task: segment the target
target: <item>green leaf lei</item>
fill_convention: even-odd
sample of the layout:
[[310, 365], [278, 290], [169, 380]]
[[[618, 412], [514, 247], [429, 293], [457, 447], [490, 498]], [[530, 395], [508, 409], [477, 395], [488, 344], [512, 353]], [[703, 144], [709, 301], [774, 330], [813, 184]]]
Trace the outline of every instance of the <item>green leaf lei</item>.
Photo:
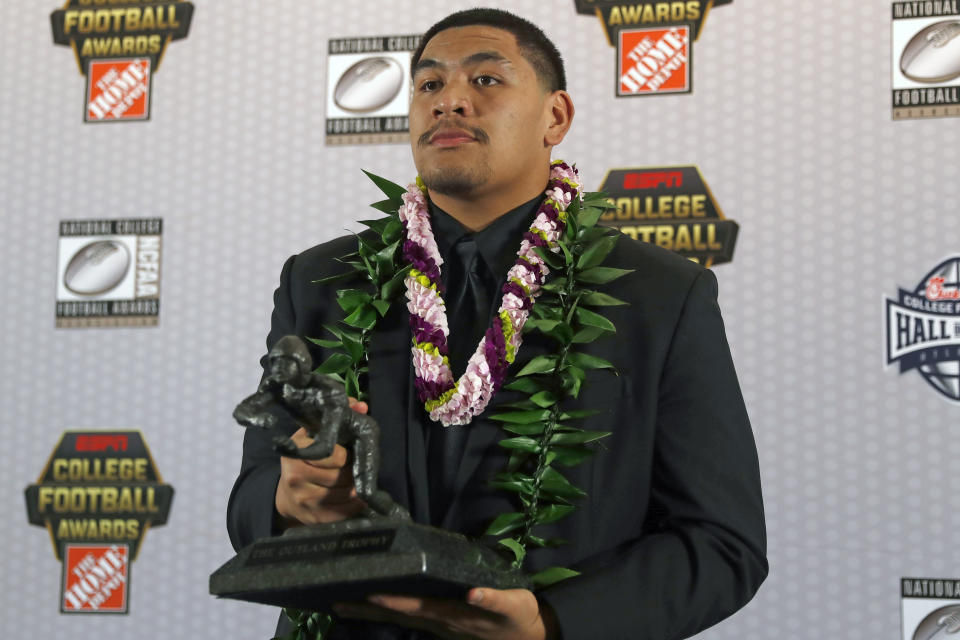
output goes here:
[[[529, 547], [557, 546], [565, 541], [535, 536], [534, 527], [553, 523], [571, 514], [586, 492], [569, 482], [553, 464], [570, 467], [580, 464], [594, 453], [591, 445], [611, 433], [581, 429], [573, 422], [599, 413], [595, 410], [564, 410], [561, 405], [569, 398], [578, 398], [588, 370], [605, 369], [617, 374], [611, 362], [578, 350], [582, 346], [616, 330], [612, 322], [592, 309], [627, 303], [586, 286], [609, 283], [632, 270], [600, 266], [620, 237], [618, 233], [597, 224], [603, 212], [614, 207], [603, 193], [584, 193], [582, 200], [574, 199], [567, 210], [567, 223], [556, 255], [543, 247], [536, 250], [552, 270], [523, 330], [548, 335], [558, 346], [554, 353], [534, 357], [503, 386], [528, 398], [498, 407], [507, 410], [491, 415], [512, 436], [498, 443], [510, 452], [507, 469], [493, 478], [490, 485], [516, 494], [522, 509], [495, 517], [484, 535], [500, 536], [498, 543], [512, 558], [513, 567], [521, 569]], [[403, 228], [398, 213], [406, 188], [364, 171], [388, 198], [370, 205], [386, 216], [360, 222], [374, 233], [357, 234], [359, 250], [337, 259], [350, 268], [345, 272], [313, 282], [322, 283], [358, 276], [366, 283], [366, 289], [338, 289], [336, 298], [345, 315], [336, 325], [323, 325], [336, 339], [309, 339], [316, 344], [335, 351], [315, 371], [330, 375], [345, 384], [348, 394], [360, 399], [368, 398], [359, 381], [368, 371], [369, 338], [378, 321], [404, 289], [403, 282], [411, 266], [402, 261]], [[296, 628], [284, 640], [322, 640], [334, 623], [331, 615], [290, 609], [284, 611]], [[536, 589], [579, 574], [563, 567], [550, 567], [530, 577]]]

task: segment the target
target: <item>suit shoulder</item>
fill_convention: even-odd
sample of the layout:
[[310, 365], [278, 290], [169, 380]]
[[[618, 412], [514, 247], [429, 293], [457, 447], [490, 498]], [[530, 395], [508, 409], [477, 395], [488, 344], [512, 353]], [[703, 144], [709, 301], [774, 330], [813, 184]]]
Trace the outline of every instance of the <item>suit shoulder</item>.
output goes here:
[[654, 284], [658, 290], [685, 294], [700, 275], [707, 271], [704, 267], [673, 252], [656, 245], [636, 240], [618, 231], [619, 239], [614, 249], [604, 262], [604, 266], [632, 269], [633, 273], [626, 276], [617, 281], [631, 282], [645, 287]]
[[[290, 278], [295, 282], [311, 281], [346, 272], [351, 268], [336, 260], [357, 250], [357, 236], [350, 234], [335, 238], [309, 248], [290, 258]], [[360, 234], [366, 236], [366, 232]]]

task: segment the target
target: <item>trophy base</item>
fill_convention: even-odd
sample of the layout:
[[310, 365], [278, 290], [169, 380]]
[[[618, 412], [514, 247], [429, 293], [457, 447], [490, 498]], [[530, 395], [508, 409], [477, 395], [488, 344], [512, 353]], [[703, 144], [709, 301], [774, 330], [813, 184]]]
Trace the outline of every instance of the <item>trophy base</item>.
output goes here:
[[294, 528], [277, 537], [262, 539], [246, 547], [210, 576], [210, 593], [219, 597], [313, 611], [328, 611], [334, 602], [360, 601], [375, 593], [462, 598], [471, 587], [484, 586], [498, 589], [531, 588], [527, 578], [492, 550], [459, 534], [404, 520], [385, 518], [368, 519], [360, 518], [335, 523]]

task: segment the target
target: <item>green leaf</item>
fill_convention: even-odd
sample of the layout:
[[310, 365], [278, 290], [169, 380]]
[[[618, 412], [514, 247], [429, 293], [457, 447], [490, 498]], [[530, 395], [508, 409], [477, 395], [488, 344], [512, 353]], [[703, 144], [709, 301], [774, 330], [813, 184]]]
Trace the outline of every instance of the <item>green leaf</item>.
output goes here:
[[545, 333], [555, 327], [561, 320], [555, 319], [531, 319], [526, 322], [524, 329], [525, 328], [535, 329]]
[[345, 381], [345, 388], [347, 395], [355, 398], [362, 399], [359, 383], [356, 373], [352, 368], [348, 368], [345, 373], [346, 374]]
[[318, 373], [328, 374], [333, 373], [342, 373], [346, 371], [352, 363], [351, 357], [344, 353], [334, 353], [329, 357], [319, 366], [314, 371]]
[[516, 375], [520, 377], [533, 374], [542, 373], [552, 373], [556, 365], [556, 361], [554, 356], [540, 355], [529, 361]]
[[571, 351], [567, 353], [567, 360], [573, 364], [583, 369], [615, 369], [614, 365], [607, 360], [593, 355], [581, 352], [573, 352]]
[[377, 311], [381, 317], [386, 315], [390, 307], [390, 302], [382, 299], [378, 299], [371, 302], [372, 305]]
[[401, 196], [406, 192], [406, 188], [399, 185], [388, 180], [363, 170], [363, 171], [390, 200], [398, 205], [403, 203]]
[[596, 453], [592, 448], [581, 446], [573, 447], [551, 446], [550, 453], [555, 455], [555, 460], [560, 464], [570, 467], [578, 465]]
[[396, 252], [400, 241], [396, 240], [376, 253], [375, 259], [377, 266], [377, 272], [381, 275], [393, 274], [394, 258]]
[[626, 269], [596, 266], [579, 273], [577, 276], [577, 281], [594, 284], [603, 284], [614, 280], [633, 271], [632, 269]]
[[585, 230], [594, 227], [597, 223], [603, 212], [603, 210], [595, 207], [588, 207], [582, 208], [577, 217], [578, 223], [581, 228]]
[[583, 410], [573, 410], [560, 413], [559, 420], [566, 420], [579, 419], [596, 415], [601, 413], [601, 411], [596, 409], [587, 409]]
[[358, 221], [362, 224], [382, 235], [384, 229], [391, 218], [387, 217], [375, 218], [377, 219], [364, 220]]
[[576, 507], [572, 505], [549, 505], [539, 510], [534, 519], [535, 524], [547, 524], [555, 522], [570, 514], [576, 510]]
[[578, 397], [581, 386], [585, 378], [585, 370], [572, 364], [563, 370], [561, 374], [563, 385], [574, 398]]
[[577, 262], [577, 269], [581, 271], [594, 267], [601, 263], [613, 249], [620, 237], [619, 235], [609, 235], [601, 238], [591, 243], [584, 251]]
[[533, 394], [545, 388], [536, 378], [528, 377], [524, 377], [522, 378], [517, 378], [508, 383], [503, 386], [503, 389], [519, 391], [524, 393]]
[[537, 393], [530, 397], [531, 402], [536, 405], [543, 408], [547, 408], [554, 404], [558, 401], [554, 394], [549, 391], [545, 390]]
[[583, 195], [583, 206], [588, 206], [595, 207], [606, 210], [611, 209], [616, 209], [616, 205], [609, 196], [609, 195], [601, 191], [596, 192], [585, 192]]
[[381, 289], [381, 298], [387, 300], [391, 300], [404, 288], [404, 280], [410, 269], [410, 265], [406, 265], [398, 270], [388, 282], [384, 283]]
[[540, 449], [539, 445], [536, 440], [525, 436], [520, 436], [499, 441], [499, 445], [508, 449], [514, 449], [524, 451], [530, 453], [538, 453]]
[[339, 341], [319, 339], [307, 337], [307, 340], [319, 346], [326, 348], [342, 348], [343, 344]]
[[584, 293], [580, 298], [580, 303], [590, 306], [609, 306], [626, 305], [629, 303], [604, 293], [596, 291], [590, 291]]
[[322, 278], [311, 280], [311, 283], [316, 284], [323, 284], [338, 281], [354, 275], [354, 271], [347, 271], [347, 272], [336, 274]]
[[586, 497], [586, 492], [572, 484], [561, 474], [552, 467], [547, 467], [544, 471], [541, 477], [541, 490], [553, 495], [569, 499]]
[[547, 265], [553, 269], [561, 269], [565, 266], [563, 260], [556, 254], [551, 251], [546, 247], [534, 247], [534, 250]]
[[488, 527], [483, 535], [492, 535], [497, 536], [506, 534], [521, 527], [524, 517], [524, 513], [506, 513], [498, 516]]
[[532, 480], [528, 478], [525, 480], [496, 480], [491, 482], [490, 486], [494, 488], [510, 491], [521, 494], [528, 495], [533, 495]]
[[337, 302], [346, 314], [350, 314], [359, 306], [368, 302], [372, 299], [369, 294], [357, 289], [343, 289], [337, 291]]
[[589, 343], [595, 340], [600, 336], [608, 332], [596, 327], [588, 326], [581, 329], [574, 334], [571, 340], [571, 343], [576, 344], [582, 344]]
[[584, 325], [591, 326], [613, 332], [616, 330], [615, 325], [608, 319], [601, 315], [582, 307], [578, 307], [575, 311], [576, 318]]
[[563, 291], [567, 284], [567, 278], [563, 277], [557, 277], [552, 279], [541, 287], [542, 290], [548, 292], [558, 292]]
[[541, 589], [564, 580], [580, 575], [577, 571], [561, 567], [550, 567], [531, 576], [531, 580], [535, 589]]
[[401, 221], [396, 217], [390, 217], [382, 233], [382, 238], [385, 243], [391, 243], [400, 239], [402, 235], [403, 229]]
[[564, 242], [559, 242], [558, 244], [564, 256], [565, 266], [570, 266], [573, 262], [573, 257], [569, 249]]
[[564, 346], [568, 345], [572, 340], [574, 332], [568, 323], [558, 323], [552, 328], [542, 332], [552, 338]]
[[390, 214], [396, 213], [398, 206], [396, 202], [392, 200], [388, 199], [372, 203], [370, 206], [380, 211], [385, 213]]
[[377, 314], [376, 310], [373, 306], [365, 304], [356, 308], [353, 312], [346, 317], [343, 322], [351, 326], [363, 329], [370, 330], [375, 326], [377, 319]]
[[564, 445], [566, 446], [583, 444], [595, 441], [610, 435], [613, 432], [601, 431], [582, 430], [575, 432], [553, 434], [550, 439], [550, 445]]
[[500, 427], [506, 431], [520, 435], [530, 436], [535, 435], [539, 435], [543, 433], [545, 429], [545, 422], [533, 422], [535, 423], [521, 424], [505, 423]]
[[537, 409], [528, 411], [515, 411], [495, 414], [488, 417], [489, 419], [501, 422], [508, 422], [514, 424], [528, 424], [545, 420], [550, 416], [550, 411], [543, 409]]
[[521, 563], [525, 557], [526, 553], [525, 548], [512, 538], [506, 538], [498, 541], [499, 544], [511, 550], [513, 553], [517, 562]]

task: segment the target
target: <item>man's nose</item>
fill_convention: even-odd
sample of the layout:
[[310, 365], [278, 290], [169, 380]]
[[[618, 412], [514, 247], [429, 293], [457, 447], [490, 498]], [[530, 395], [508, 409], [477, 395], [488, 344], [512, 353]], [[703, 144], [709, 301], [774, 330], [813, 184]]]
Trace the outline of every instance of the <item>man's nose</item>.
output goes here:
[[466, 116], [473, 116], [473, 109], [468, 82], [464, 79], [451, 78], [434, 96], [433, 115], [437, 117], [453, 115]]

